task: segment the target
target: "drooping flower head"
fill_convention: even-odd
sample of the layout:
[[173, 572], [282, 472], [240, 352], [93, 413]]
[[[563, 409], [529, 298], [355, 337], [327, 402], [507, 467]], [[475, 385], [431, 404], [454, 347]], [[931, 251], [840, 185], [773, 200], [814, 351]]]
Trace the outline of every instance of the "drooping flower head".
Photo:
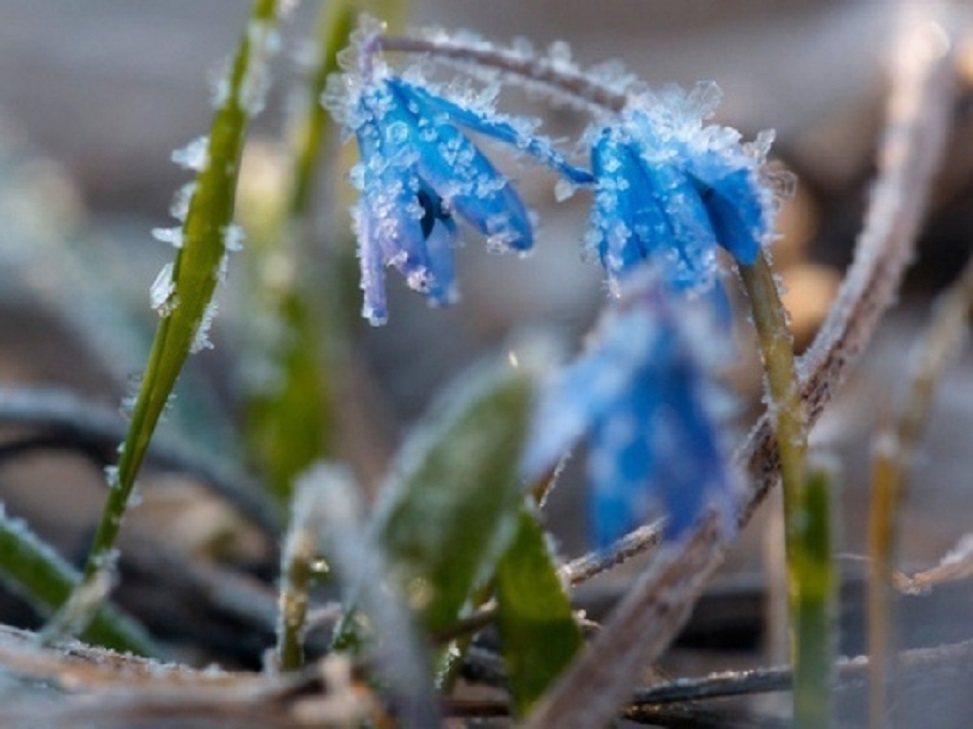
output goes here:
[[762, 248], [772, 238], [775, 196], [761, 169], [773, 135], [763, 132], [754, 143], [745, 144], [735, 129], [706, 123], [721, 98], [715, 83], [699, 84], [690, 95], [674, 88], [659, 94], [644, 93], [630, 100], [626, 108], [608, 123], [600, 123], [590, 132], [592, 169], [595, 180], [595, 196], [585, 245], [600, 258], [608, 273], [611, 291], [617, 296], [620, 282], [645, 259], [651, 259], [671, 285], [684, 290], [705, 290], [711, 286], [717, 271], [717, 246], [723, 246], [740, 265], [753, 265]]
[[590, 174], [571, 166], [545, 141], [523, 125], [517, 125], [485, 105], [467, 106], [392, 74], [388, 66], [374, 54], [373, 41], [360, 44], [364, 60], [340, 78], [343, 89], [327, 92], [327, 104], [358, 142], [360, 161], [352, 173], [352, 181], [362, 194], [353, 211], [365, 297], [363, 313], [374, 325], [386, 322], [385, 266], [395, 266], [405, 277], [410, 287], [424, 294], [432, 304], [448, 304], [457, 298], [453, 254], [458, 238], [457, 217], [484, 235], [493, 250], [530, 250], [534, 240], [529, 215], [518, 193], [459, 126], [498, 139], [534, 156], [577, 183], [590, 182]]
[[677, 537], [698, 518], [715, 497], [728, 517], [732, 511], [735, 484], [722, 450], [712, 411], [711, 361], [714, 353], [706, 349], [722, 339], [711, 330], [710, 312], [701, 309], [707, 300], [686, 301], [677, 295], [679, 312], [675, 311], [668, 287], [650, 266], [624, 284], [621, 305], [609, 309], [587, 351], [551, 379], [541, 392], [523, 464], [525, 478], [534, 481], [554, 465], [572, 445], [586, 435], [591, 524], [596, 543], [603, 547], [656, 515], [667, 514], [667, 536]]

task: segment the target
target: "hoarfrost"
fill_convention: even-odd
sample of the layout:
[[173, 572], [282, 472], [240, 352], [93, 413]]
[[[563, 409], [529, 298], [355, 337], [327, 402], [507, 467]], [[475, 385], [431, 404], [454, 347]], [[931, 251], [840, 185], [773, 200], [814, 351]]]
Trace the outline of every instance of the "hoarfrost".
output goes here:
[[175, 193], [169, 211], [171, 216], [180, 222], [184, 222], [188, 214], [191, 201], [197, 186], [195, 181], [191, 181], [180, 187]]
[[236, 224], [230, 224], [223, 229], [223, 244], [226, 251], [233, 252], [237, 252], [243, 250], [244, 234], [242, 227]]
[[558, 202], [563, 202], [571, 198], [577, 190], [577, 185], [564, 178], [559, 178], [555, 185], [554, 192], [555, 200]]
[[197, 326], [190, 349], [190, 353], [194, 354], [206, 349], [212, 349], [214, 346], [209, 337], [209, 333], [211, 329], [213, 321], [217, 313], [218, 307], [215, 301], [211, 301], [207, 306]]
[[163, 266], [150, 288], [150, 299], [152, 307], [161, 317], [167, 317], [174, 309], [176, 305], [176, 299], [173, 295], [175, 291], [175, 283], [173, 279], [173, 263], [169, 262]]
[[208, 166], [209, 160], [209, 140], [208, 136], [204, 135], [194, 140], [184, 147], [173, 151], [171, 158], [173, 162], [185, 169], [193, 170], [198, 172], [204, 170]]
[[269, 68], [270, 59], [277, 53], [280, 47], [280, 36], [276, 28], [270, 23], [259, 21], [251, 21], [248, 26], [247, 33], [250, 46], [250, 57], [240, 88], [240, 98], [242, 107], [252, 116], [259, 114], [264, 108], [266, 95], [271, 83]]
[[179, 226], [168, 228], [158, 227], [151, 230], [152, 237], [156, 240], [170, 245], [177, 249], [183, 248], [183, 229]]

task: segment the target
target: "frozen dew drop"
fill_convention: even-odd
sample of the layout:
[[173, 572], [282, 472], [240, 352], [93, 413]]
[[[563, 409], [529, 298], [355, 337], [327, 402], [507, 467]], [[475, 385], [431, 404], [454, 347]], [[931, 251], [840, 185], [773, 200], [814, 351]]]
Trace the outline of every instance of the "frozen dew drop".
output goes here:
[[171, 156], [172, 161], [186, 169], [193, 170], [198, 172], [204, 170], [208, 166], [209, 158], [209, 138], [203, 135], [182, 148], [174, 151]]

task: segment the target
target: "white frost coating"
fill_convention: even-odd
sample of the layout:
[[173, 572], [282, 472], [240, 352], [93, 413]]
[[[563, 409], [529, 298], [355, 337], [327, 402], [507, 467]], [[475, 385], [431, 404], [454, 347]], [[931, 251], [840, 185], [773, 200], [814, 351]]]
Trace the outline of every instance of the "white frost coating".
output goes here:
[[180, 222], [184, 222], [187, 216], [192, 198], [196, 190], [197, 185], [195, 181], [190, 181], [178, 189], [174, 194], [169, 211], [171, 216]]
[[175, 307], [175, 283], [173, 279], [173, 263], [169, 262], [163, 266], [150, 288], [150, 299], [152, 307], [162, 318], [169, 315]]
[[252, 116], [259, 114], [265, 106], [266, 94], [270, 86], [269, 61], [280, 49], [280, 38], [279, 33], [273, 24], [262, 21], [251, 21], [246, 28], [250, 50], [249, 61], [241, 83], [240, 92], [241, 106]]
[[165, 228], [159, 227], [151, 229], [151, 234], [155, 240], [168, 244], [179, 250], [183, 247], [183, 228], [178, 227]]
[[172, 161], [185, 169], [193, 170], [198, 172], [204, 170], [208, 166], [209, 160], [209, 136], [203, 135], [191, 142], [183, 148], [173, 151], [171, 157]]
[[242, 250], [245, 236], [242, 227], [236, 224], [230, 224], [223, 229], [223, 244], [226, 251], [231, 252], [237, 252]]
[[190, 349], [190, 353], [194, 354], [206, 349], [212, 349], [214, 346], [209, 337], [209, 334], [218, 309], [217, 305], [215, 301], [211, 301], [207, 306], [200, 321], [197, 326]]
[[563, 202], [571, 198], [577, 190], [577, 185], [564, 178], [559, 178], [555, 184], [554, 193], [555, 200], [558, 202]]
[[967, 533], [961, 537], [957, 544], [943, 558], [940, 563], [940, 566], [946, 566], [958, 564], [970, 561], [973, 556], [973, 533]]

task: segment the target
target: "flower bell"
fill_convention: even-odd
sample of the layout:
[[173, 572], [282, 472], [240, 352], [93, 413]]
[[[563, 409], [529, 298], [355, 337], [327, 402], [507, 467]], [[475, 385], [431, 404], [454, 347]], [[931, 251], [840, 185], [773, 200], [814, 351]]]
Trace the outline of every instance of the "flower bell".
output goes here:
[[648, 95], [634, 100], [615, 120], [599, 126], [592, 135], [591, 158], [596, 191], [585, 244], [600, 258], [607, 271], [611, 289], [617, 296], [620, 281], [644, 259], [652, 259], [665, 279], [677, 289], [704, 290], [711, 286], [717, 271], [716, 246], [723, 246], [741, 265], [752, 265], [773, 230], [774, 192], [764, 179], [761, 168], [772, 136], [764, 134], [753, 144], [742, 144], [739, 133], [730, 128], [704, 124], [720, 98], [714, 84], [704, 84], [688, 95], [674, 89], [661, 96]]
[[453, 253], [459, 238], [457, 218], [465, 221], [485, 237], [492, 250], [529, 250], [533, 243], [532, 225], [525, 205], [507, 177], [500, 173], [459, 126], [503, 141], [553, 167], [576, 185], [591, 182], [591, 175], [570, 165], [541, 137], [487, 109], [468, 107], [390, 74], [387, 67], [373, 59], [366, 76], [347, 83], [350, 92], [337, 112], [348, 130], [356, 136], [361, 160], [353, 171], [352, 181], [362, 194], [352, 213], [358, 240], [365, 300], [362, 314], [374, 325], [386, 322], [385, 266], [395, 266], [405, 277], [410, 287], [424, 294], [433, 305], [452, 303], [457, 297]]
[[[547, 382], [540, 395], [522, 467], [524, 477], [532, 482], [551, 469], [572, 445], [586, 435], [592, 528], [596, 544], [603, 547], [660, 513], [667, 514], [667, 537], [678, 537], [715, 497], [729, 503], [734, 481], [721, 448], [712, 408], [713, 393], [709, 379], [707, 348], [720, 339], [708, 336], [709, 311], [701, 308], [707, 301], [682, 302], [676, 313], [664, 282], [650, 268], [626, 283], [620, 307], [609, 309], [590, 348]], [[732, 505], [724, 502], [722, 511], [729, 516]]]

